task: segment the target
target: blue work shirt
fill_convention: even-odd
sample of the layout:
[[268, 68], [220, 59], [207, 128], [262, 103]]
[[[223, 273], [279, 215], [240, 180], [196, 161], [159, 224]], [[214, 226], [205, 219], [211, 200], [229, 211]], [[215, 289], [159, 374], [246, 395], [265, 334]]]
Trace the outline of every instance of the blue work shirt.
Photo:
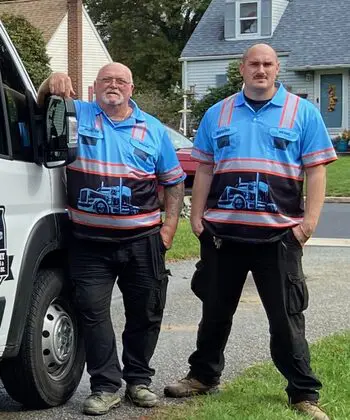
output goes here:
[[282, 84], [278, 84], [278, 90], [270, 101], [256, 112], [246, 101], [242, 92], [225, 99], [211, 107], [206, 113], [201, 122], [195, 139], [192, 157], [202, 163], [213, 165], [213, 179], [203, 220], [208, 229], [217, 236], [256, 242], [276, 240], [289, 228], [301, 223], [303, 219], [303, 185], [305, 168], [328, 163], [337, 159], [330, 137], [319, 112], [312, 103], [286, 91]]
[[78, 150], [77, 159], [67, 167], [67, 183], [69, 211], [76, 235], [103, 240], [116, 240], [141, 236], [152, 231], [161, 224], [161, 217], [157, 189], [157, 185], [169, 186], [182, 182], [186, 176], [180, 165], [174, 148], [164, 126], [159, 120], [140, 110], [134, 101], [130, 101], [130, 105], [133, 109], [131, 116], [125, 120], [118, 122], [110, 119], [96, 102], [75, 101], [78, 124]]

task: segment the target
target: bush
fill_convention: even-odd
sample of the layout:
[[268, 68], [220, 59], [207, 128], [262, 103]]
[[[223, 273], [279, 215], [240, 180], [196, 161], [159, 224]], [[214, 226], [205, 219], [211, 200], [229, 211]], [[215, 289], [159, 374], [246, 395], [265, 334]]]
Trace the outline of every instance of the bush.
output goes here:
[[49, 64], [50, 59], [46, 52], [46, 45], [41, 32], [30, 24], [23, 16], [15, 16], [8, 14], [1, 15], [1, 19], [13, 43], [16, 48], [35, 87], [38, 88], [44, 79], [48, 77], [51, 71]]
[[177, 130], [179, 129], [181, 118], [179, 111], [183, 108], [183, 92], [175, 93], [172, 89], [166, 94], [156, 90], [152, 91], [144, 91], [136, 92], [133, 98], [142, 110], [156, 117], [161, 121]]

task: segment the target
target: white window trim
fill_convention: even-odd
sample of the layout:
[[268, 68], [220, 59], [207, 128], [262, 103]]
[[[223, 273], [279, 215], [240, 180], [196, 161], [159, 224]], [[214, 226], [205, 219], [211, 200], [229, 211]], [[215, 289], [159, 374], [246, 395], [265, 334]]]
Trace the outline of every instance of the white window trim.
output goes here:
[[[261, 1], [259, 0], [237, 0], [236, 3], [236, 39], [251, 39], [260, 38], [261, 36]], [[257, 5], [257, 33], [251, 33], [253, 34], [247, 33], [242, 34], [240, 33], [241, 25], [241, 20], [249, 20], [247, 19], [249, 18], [243, 18], [241, 19], [240, 14], [240, 8], [241, 4], [245, 4], [247, 3], [256, 3]]]
[[343, 99], [342, 104], [343, 109], [342, 122], [342, 127], [333, 127], [328, 130], [335, 131], [341, 131], [348, 127], [349, 118], [348, 114], [349, 110], [349, 74], [348, 69], [342, 69], [336, 70], [322, 70], [315, 72], [314, 84], [315, 94], [315, 104], [320, 111], [321, 107], [320, 99], [321, 91], [321, 75], [332, 74], [343, 74], [343, 79], [342, 84], [343, 82], [342, 95]]

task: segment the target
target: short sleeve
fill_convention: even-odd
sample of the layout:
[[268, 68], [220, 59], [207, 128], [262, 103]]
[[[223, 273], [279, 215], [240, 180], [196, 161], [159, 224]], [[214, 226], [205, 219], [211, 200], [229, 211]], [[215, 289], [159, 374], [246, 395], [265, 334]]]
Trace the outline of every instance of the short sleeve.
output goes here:
[[337, 156], [328, 132], [319, 110], [314, 105], [310, 104], [305, 111], [305, 118], [304, 125], [305, 127], [302, 139], [302, 148], [301, 152], [302, 156], [302, 160], [304, 167], [310, 167], [329, 163], [337, 159]]
[[160, 185], [167, 186], [174, 185], [183, 181], [186, 177], [177, 157], [175, 150], [167, 133], [164, 129], [163, 134], [161, 141], [159, 157], [157, 162], [156, 169], [157, 177]]
[[193, 159], [201, 163], [208, 164], [214, 164], [214, 158], [213, 145], [211, 136], [210, 123], [210, 114], [208, 110], [202, 120], [199, 126], [195, 139], [194, 144], [191, 155], [192, 159]]
[[79, 100], [74, 100], [74, 104], [77, 117], [78, 122], [79, 121], [81, 109], [81, 101]]

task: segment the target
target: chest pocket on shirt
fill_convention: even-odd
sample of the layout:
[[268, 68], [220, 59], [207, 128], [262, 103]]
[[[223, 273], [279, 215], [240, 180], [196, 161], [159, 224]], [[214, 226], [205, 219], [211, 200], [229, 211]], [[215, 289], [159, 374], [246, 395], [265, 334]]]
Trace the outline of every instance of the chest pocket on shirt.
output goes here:
[[272, 139], [272, 145], [274, 149], [280, 150], [284, 151], [287, 150], [289, 145], [295, 143], [299, 138], [299, 134], [291, 129], [285, 128], [276, 128], [272, 127], [269, 131]]
[[94, 128], [84, 126], [80, 126], [78, 130], [80, 140], [83, 145], [96, 146], [98, 141], [102, 139], [103, 139], [103, 135], [102, 131]]
[[234, 127], [224, 127], [216, 129], [212, 136], [213, 137], [216, 154], [220, 156], [225, 155], [231, 155], [237, 148], [239, 144], [239, 138], [238, 129]]
[[132, 138], [131, 137], [130, 142], [133, 147], [133, 155], [140, 159], [144, 162], [149, 162], [154, 154], [154, 150], [149, 146], [143, 142], [140, 141]]

